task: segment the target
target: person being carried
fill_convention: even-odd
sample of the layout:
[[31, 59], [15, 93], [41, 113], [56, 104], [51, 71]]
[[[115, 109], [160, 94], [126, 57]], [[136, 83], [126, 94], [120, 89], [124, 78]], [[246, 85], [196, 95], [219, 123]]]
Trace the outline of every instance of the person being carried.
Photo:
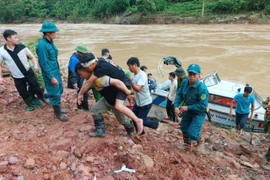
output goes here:
[[[117, 79], [111, 78], [108, 76], [104, 76], [95, 80], [94, 83], [95, 88], [102, 94], [103, 98], [102, 98], [92, 107], [90, 111], [93, 117], [96, 130], [96, 132], [90, 132], [89, 134], [90, 136], [99, 137], [104, 137], [106, 134], [104, 119], [102, 115], [102, 113], [112, 110], [116, 118], [119, 122], [121, 124], [124, 126], [127, 132], [128, 136], [132, 135], [134, 132], [134, 127], [132, 121], [127, 118], [124, 114], [120, 112], [115, 108], [116, 98], [118, 91], [118, 89], [124, 89], [126, 88], [123, 82]], [[76, 69], [76, 71], [81, 77], [85, 79], [89, 79], [91, 75], [81, 64], [77, 64]]]
[[[24, 111], [33, 111], [35, 108], [34, 102], [27, 89], [28, 84], [33, 95], [37, 95], [37, 98], [41, 100], [46, 103], [46, 102], [43, 96], [43, 92], [39, 85], [36, 77], [34, 73], [35, 72], [39, 71], [37, 60], [27, 47], [23, 44], [19, 44], [19, 40], [17, 36], [17, 32], [9, 29], [4, 31], [3, 35], [6, 41], [6, 44], [0, 48], [0, 84], [6, 83], [2, 77], [2, 70], [1, 66], [3, 61], [5, 62], [7, 66], [11, 73], [14, 80], [15, 86], [18, 92], [28, 106], [28, 108]], [[34, 71], [30, 66], [28, 62], [28, 57], [33, 63], [34, 67]]]
[[196, 148], [194, 149], [195, 153], [201, 153], [203, 150], [203, 144], [204, 140], [201, 135], [201, 131], [206, 115], [206, 111], [208, 104], [208, 97], [209, 95], [208, 90], [204, 83], [200, 82], [199, 77], [200, 79], [201, 67], [197, 64], [190, 64], [187, 70], [188, 74], [188, 78], [183, 81], [181, 86], [179, 90], [177, 91], [176, 96], [174, 102], [175, 114], [180, 117], [183, 116], [180, 124], [180, 128], [183, 134], [184, 145], [184, 149], [189, 150], [191, 149], [191, 139], [197, 142]]
[[167, 118], [168, 120], [172, 120], [173, 122], [177, 122], [177, 121], [174, 111], [174, 100], [176, 95], [177, 83], [176, 79], [175, 78], [175, 74], [174, 72], [170, 72], [169, 75], [169, 80], [171, 81], [170, 86], [170, 88], [168, 94], [166, 98], [167, 99], [166, 110], [168, 116]]
[[91, 53], [87, 53], [82, 56], [81, 61], [81, 65], [90, 73], [92, 73], [91, 77], [84, 83], [78, 95], [78, 103], [80, 104], [83, 99], [83, 93], [85, 93], [89, 87], [93, 84], [96, 79], [102, 77], [106, 75], [112, 78], [121, 80], [125, 85], [125, 89], [119, 89], [116, 96], [115, 109], [126, 115], [133, 120], [136, 124], [138, 128], [138, 134], [141, 134], [143, 130], [143, 120], [137, 117], [129, 108], [124, 105], [124, 102], [130, 93], [131, 84], [131, 80], [125, 75], [124, 71], [121, 70], [109, 63], [105, 61], [100, 60], [100, 61]]
[[[249, 115], [250, 114], [249, 120], [252, 121], [254, 109], [254, 106], [255, 100], [253, 95], [250, 95], [252, 91], [252, 87], [246, 86], [244, 89], [244, 93], [240, 93], [234, 96], [234, 99], [231, 101], [229, 115], [232, 116], [232, 112], [233, 106], [236, 102], [235, 117], [236, 128], [241, 134], [241, 130], [244, 128]], [[250, 104], [251, 106], [251, 112], [250, 109]]]
[[133, 108], [133, 113], [134, 111], [135, 115], [142, 119], [143, 119], [143, 125], [150, 128], [158, 130], [161, 130], [163, 124], [157, 121], [148, 119], [147, 116], [152, 106], [152, 99], [150, 94], [148, 84], [147, 74], [140, 69], [140, 64], [139, 59], [135, 57], [131, 57], [127, 62], [127, 65], [129, 69], [133, 74], [134, 72], [134, 79], [132, 82], [132, 88], [134, 89], [135, 97], [135, 104]]

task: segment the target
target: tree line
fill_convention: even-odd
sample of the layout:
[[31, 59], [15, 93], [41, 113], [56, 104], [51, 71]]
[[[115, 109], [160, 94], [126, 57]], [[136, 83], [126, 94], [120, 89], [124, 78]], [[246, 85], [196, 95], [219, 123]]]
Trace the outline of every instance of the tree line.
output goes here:
[[270, 13], [270, 0], [78, 0], [5, 0], [0, 0], [0, 23], [16, 23], [40, 21], [50, 18], [50, 19], [67, 21], [72, 22], [79, 22], [86, 21], [90, 19], [95, 20], [100, 20], [111, 17], [111, 16], [120, 15], [128, 11], [135, 13], [153, 14], [158, 13], [164, 13], [171, 12], [168, 14], [185, 15], [185, 11], [187, 12], [193, 9], [201, 9], [204, 2], [205, 9], [214, 14], [217, 13], [222, 13], [226, 14], [233, 13], [237, 13], [245, 11], [262, 11], [266, 14]]

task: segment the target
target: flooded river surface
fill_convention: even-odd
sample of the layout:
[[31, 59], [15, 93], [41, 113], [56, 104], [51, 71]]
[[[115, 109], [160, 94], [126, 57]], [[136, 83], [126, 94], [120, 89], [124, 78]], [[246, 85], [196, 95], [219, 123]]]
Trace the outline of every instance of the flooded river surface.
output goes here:
[[[119, 65], [125, 70], [127, 70], [126, 61], [133, 56], [138, 57], [142, 65], [146, 65], [148, 69], [156, 78], [158, 82], [163, 81], [168, 78], [168, 73], [175, 70], [175, 66], [169, 66], [163, 65], [163, 69], [164, 77], [158, 73], [158, 63], [163, 57], [168, 55], [176, 57], [181, 60], [185, 69], [192, 63], [198, 63], [202, 68], [203, 76], [216, 70], [222, 79], [248, 83], [264, 98], [270, 95], [270, 75], [266, 72], [270, 70], [270, 25], [116, 25], [94, 24], [57, 24], [59, 30], [55, 43], [60, 52], [59, 59], [62, 64], [62, 68], [66, 67], [71, 55], [78, 44], [84, 44], [88, 46], [89, 51], [93, 52], [96, 56], [100, 56], [101, 48], [108, 48], [111, 52], [114, 62]], [[19, 38], [23, 41], [34, 41], [43, 35], [39, 31], [42, 24], [23, 24], [19, 25], [0, 25], [0, 31], [7, 29], [13, 29], [19, 33]]]

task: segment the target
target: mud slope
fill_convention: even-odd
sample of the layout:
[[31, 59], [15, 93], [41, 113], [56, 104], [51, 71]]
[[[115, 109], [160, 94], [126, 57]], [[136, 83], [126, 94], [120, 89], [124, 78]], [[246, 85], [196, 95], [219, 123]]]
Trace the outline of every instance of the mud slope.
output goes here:
[[[29, 180], [50, 179], [54, 180], [89, 179], [105, 179], [109, 180], [118, 179], [150, 179], [155, 180], [162, 179], [166, 180], [173, 179], [256, 179], [270, 179], [269, 173], [261, 169], [259, 165], [268, 147], [269, 141], [269, 136], [246, 133], [239, 136], [232, 130], [223, 129], [206, 122], [203, 129], [203, 134], [206, 140], [204, 153], [196, 156], [192, 151], [187, 152], [181, 149], [182, 137], [177, 125], [173, 124], [166, 124], [166, 128], [161, 133], [145, 127], [146, 134], [138, 139], [134, 138], [132, 140], [125, 137], [126, 133], [124, 129], [111, 114], [105, 114], [106, 128], [107, 134], [105, 138], [93, 138], [88, 135], [89, 131], [94, 129], [93, 121], [90, 113], [76, 110], [75, 102], [76, 92], [65, 88], [62, 100], [62, 106], [70, 111], [68, 115], [70, 120], [64, 123], [54, 118], [52, 108], [47, 105], [32, 112], [22, 112], [26, 106], [16, 91], [11, 77], [5, 78], [6, 84], [0, 86], [0, 180]], [[117, 174], [113, 171], [121, 169], [122, 164], [131, 169], [136, 169], [136, 174], [124, 171]], [[249, 144], [251, 138], [260, 140], [260, 144], [256, 146]], [[93, 102], [91, 95], [90, 106]]]

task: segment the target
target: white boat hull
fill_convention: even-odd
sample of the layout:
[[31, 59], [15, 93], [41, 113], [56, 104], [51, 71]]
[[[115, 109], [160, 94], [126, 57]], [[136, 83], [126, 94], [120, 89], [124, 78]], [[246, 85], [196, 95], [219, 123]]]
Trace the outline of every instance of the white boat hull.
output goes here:
[[[242, 92], [246, 84], [242, 84], [226, 81], [220, 80], [216, 72], [211, 74], [201, 80], [207, 85], [210, 94], [213, 98], [212, 100], [209, 95], [209, 102], [208, 106], [210, 110], [211, 121], [219, 125], [231, 128], [235, 128], [236, 124], [235, 123], [235, 115], [229, 116], [230, 103], [233, 98], [235, 94]], [[247, 120], [244, 130], [248, 131], [257, 132], [263, 132], [264, 116], [264, 110], [261, 105], [262, 101], [261, 97], [254, 91], [253, 92], [255, 99], [255, 107], [254, 116], [252, 121]], [[153, 104], [161, 107], [166, 109], [166, 105], [167, 101], [165, 97], [167, 96], [168, 91], [167, 91], [170, 83], [168, 80], [159, 84], [155, 92], [152, 93]], [[207, 115], [205, 120], [208, 120]], [[219, 101], [223, 99], [223, 102]]]

